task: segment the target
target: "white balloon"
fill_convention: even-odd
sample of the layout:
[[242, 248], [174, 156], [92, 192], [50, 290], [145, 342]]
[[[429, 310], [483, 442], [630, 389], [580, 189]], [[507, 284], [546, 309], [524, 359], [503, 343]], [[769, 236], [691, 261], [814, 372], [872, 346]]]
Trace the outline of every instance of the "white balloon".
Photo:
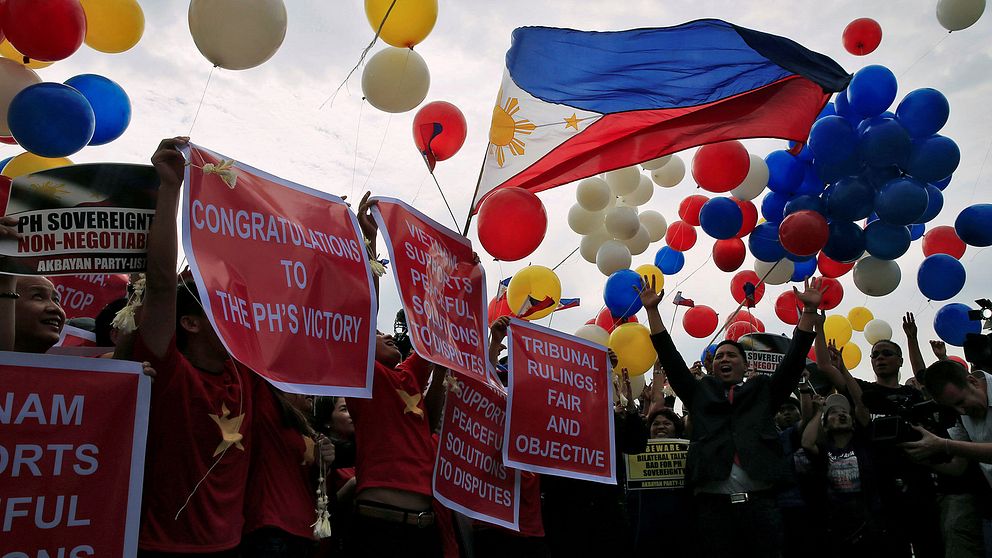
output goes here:
[[658, 242], [664, 237], [668, 227], [667, 221], [662, 214], [654, 210], [647, 210], [639, 214], [639, 220], [641, 224], [647, 231], [651, 242]]
[[786, 258], [783, 258], [777, 262], [768, 262], [756, 260], [754, 266], [754, 272], [758, 275], [759, 279], [763, 277], [766, 284], [773, 285], [779, 285], [784, 284], [790, 281], [794, 271], [794, 262]]
[[621, 242], [614, 240], [608, 240], [601, 245], [596, 256], [596, 264], [601, 273], [607, 277], [618, 270], [630, 268], [631, 260], [631, 254], [628, 248]]
[[583, 208], [589, 211], [600, 211], [606, 209], [613, 202], [615, 203], [616, 198], [609, 186], [604, 180], [598, 177], [590, 177], [579, 182], [576, 191], [576, 200]]
[[646, 377], [650, 374], [641, 374], [629, 378], [630, 382], [631, 390], [631, 394], [635, 399], [640, 396], [646, 384]]
[[31, 69], [11, 60], [0, 58], [0, 136], [11, 136], [7, 121], [8, 107], [14, 96], [27, 87], [42, 82], [41, 78]]
[[862, 293], [870, 296], [881, 297], [889, 294], [897, 288], [901, 280], [901, 270], [895, 261], [879, 259], [871, 256], [867, 256], [858, 261], [853, 268], [853, 279], [856, 286]]
[[683, 180], [686, 170], [685, 164], [679, 156], [673, 155], [671, 159], [663, 166], [652, 171], [651, 177], [655, 184], [662, 187], [669, 188], [676, 186]]
[[578, 204], [574, 204], [570, 209], [568, 213], [567, 220], [569, 227], [575, 232], [579, 234], [584, 235], [592, 233], [602, 229], [604, 220], [604, 213], [601, 211], [592, 212], [588, 211]]
[[645, 227], [642, 224], [634, 237], [624, 242], [632, 255], [638, 255], [644, 253], [648, 248], [651, 242], [649, 234]]
[[636, 191], [621, 198], [625, 205], [637, 207], [646, 204], [653, 196], [655, 186], [651, 180], [646, 175], [640, 175], [640, 181]]
[[628, 240], [634, 237], [638, 232], [640, 225], [637, 213], [633, 208], [622, 206], [618, 206], [607, 211], [605, 215], [605, 223], [606, 231], [612, 235], [616, 240]]
[[620, 196], [631, 194], [638, 188], [640, 173], [637, 167], [625, 167], [605, 173], [605, 179], [613, 191], [615, 195]]
[[748, 201], [757, 197], [766, 188], [769, 178], [769, 170], [764, 160], [760, 157], [754, 154], [749, 154], [750, 160], [750, 164], [748, 173], [742, 183], [731, 191], [731, 195], [736, 198], [743, 201]]
[[943, 27], [949, 31], [955, 31], [962, 30], [971, 26], [981, 17], [984, 11], [986, 4], [986, 0], [939, 0], [936, 9], [936, 15], [939, 22]]
[[206, 59], [216, 66], [231, 70], [242, 70], [256, 67], [271, 58], [283, 43], [287, 29], [287, 13], [283, 0], [191, 0], [188, 11], [189, 29], [196, 46]]
[[579, 249], [580, 254], [587, 262], [595, 264], [598, 250], [606, 242], [613, 239], [605, 229], [585, 236], [581, 239]]
[[415, 51], [408, 48], [387, 47], [373, 56], [367, 63], [362, 75], [362, 92], [370, 104], [380, 110], [390, 113], [403, 113], [415, 108], [426, 98], [430, 84], [430, 75], [425, 60]]
[[666, 155], [661, 157], [649, 160], [641, 163], [641, 167], [645, 170], [654, 170], [660, 168], [669, 162], [673, 155]]
[[872, 345], [881, 341], [890, 340], [893, 334], [893, 330], [889, 324], [883, 320], [879, 319], [873, 319], [866, 324], [864, 330], [865, 339]]
[[605, 346], [608, 346], [609, 338], [610, 333], [598, 325], [592, 324], [585, 324], [577, 329], [574, 333], [575, 336], [585, 340]]

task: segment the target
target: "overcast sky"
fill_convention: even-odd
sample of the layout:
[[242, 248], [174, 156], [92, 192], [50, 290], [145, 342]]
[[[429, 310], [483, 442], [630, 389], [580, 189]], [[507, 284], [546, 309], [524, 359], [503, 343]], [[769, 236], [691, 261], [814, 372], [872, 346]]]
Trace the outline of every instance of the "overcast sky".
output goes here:
[[[755, 0], [630, 0], [618, 3], [597, 0], [545, 2], [510, 0], [496, 2], [442, 1], [436, 27], [417, 49], [431, 69], [431, 85], [427, 100], [451, 101], [466, 114], [469, 138], [457, 156], [438, 164], [436, 174], [460, 222], [464, 222], [486, 146], [488, 130], [512, 29], [529, 24], [592, 30], [611, 30], [674, 25], [694, 19], [713, 17], [790, 38], [832, 57], [851, 73], [867, 64], [884, 64], [899, 77], [899, 98], [915, 88], [933, 86], [949, 98], [951, 118], [941, 133], [955, 139], [962, 151], [962, 162], [945, 194], [944, 209], [931, 225], [952, 224], [959, 211], [972, 203], [988, 203], [991, 168], [986, 168], [992, 129], [992, 25], [988, 14], [970, 29], [948, 35], [936, 20], [933, 0], [759, 2]], [[332, 105], [318, 108], [345, 77], [373, 35], [359, 1], [286, 0], [289, 22], [287, 37], [279, 52], [261, 67], [244, 71], [215, 70], [191, 134], [194, 142], [287, 179], [333, 193], [359, 197], [364, 190], [405, 199], [441, 223], [451, 221], [412, 141], [410, 126], [415, 112], [389, 116], [361, 102], [360, 68]], [[129, 131], [110, 145], [88, 148], [72, 157], [75, 162], [145, 162], [161, 137], [188, 134], [211, 68], [195, 47], [188, 31], [185, 1], [142, 1], [147, 21], [145, 35], [132, 51], [116, 55], [101, 54], [84, 47], [70, 58], [38, 72], [45, 81], [62, 81], [80, 73], [97, 73], [119, 82], [132, 98], [133, 118]], [[883, 299], [870, 299], [857, 290], [849, 274], [842, 279], [846, 295], [835, 313], [863, 304], [894, 327], [896, 342], [904, 343], [900, 315], [908, 310], [917, 312], [923, 341], [934, 338], [931, 319], [942, 303], [926, 301], [917, 288], [915, 275], [923, 256], [919, 241], [899, 261], [904, 277], [898, 290]], [[520, 263], [494, 263], [478, 244], [474, 228], [469, 235], [485, 262], [491, 295], [498, 280], [531, 263], [553, 266], [578, 245], [579, 237], [568, 228], [564, 217], [574, 200], [574, 183], [539, 194], [549, 213], [548, 235], [539, 250]], [[713, 307], [724, 318], [736, 307], [728, 291], [731, 275], [706, 262], [714, 241], [700, 232], [698, 243], [687, 254], [684, 271], [666, 279], [667, 289]], [[601, 309], [604, 277], [576, 254], [558, 269], [565, 297], [582, 297], [582, 306], [554, 314], [552, 327], [571, 333]], [[968, 272], [967, 286], [953, 301], [972, 304], [975, 298], [992, 296], [992, 252], [969, 247], [962, 260]], [[857, 17], [874, 17], [884, 30], [881, 46], [871, 55], [857, 58], [844, 52], [840, 36], [846, 24]], [[677, 203], [697, 190], [689, 175], [676, 189], [657, 189], [647, 208], [659, 210], [671, 222], [677, 220]], [[774, 316], [774, 299], [786, 286], [770, 286], [754, 312], [772, 333], [791, 330]], [[399, 304], [392, 279], [384, 281], [380, 322], [388, 330]], [[706, 341], [689, 338], [676, 324], [675, 339], [690, 362], [698, 357]], [[762, 156], [784, 145], [780, 140], [746, 140], [749, 151]], [[652, 261], [661, 241], [634, 259], [634, 266]], [[871, 374], [866, 355], [855, 374], [867, 378]], [[20, 152], [14, 146], [0, 146], [0, 159]], [[674, 307], [666, 302], [661, 310], [669, 324]], [[869, 348], [860, 333], [853, 338], [865, 354]], [[689, 283], [678, 283], [702, 265]], [[750, 255], [741, 269], [750, 269], [754, 261]], [[688, 165], [694, 150], [681, 154]]]

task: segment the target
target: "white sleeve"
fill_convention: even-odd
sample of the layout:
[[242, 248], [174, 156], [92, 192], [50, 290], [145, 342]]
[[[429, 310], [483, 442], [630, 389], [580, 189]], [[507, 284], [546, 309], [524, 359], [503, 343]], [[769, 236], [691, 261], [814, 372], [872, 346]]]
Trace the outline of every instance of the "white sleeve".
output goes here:
[[950, 439], [958, 441], [971, 441], [970, 437], [967, 432], [963, 425], [959, 419], [954, 426], [950, 427], [947, 431]]

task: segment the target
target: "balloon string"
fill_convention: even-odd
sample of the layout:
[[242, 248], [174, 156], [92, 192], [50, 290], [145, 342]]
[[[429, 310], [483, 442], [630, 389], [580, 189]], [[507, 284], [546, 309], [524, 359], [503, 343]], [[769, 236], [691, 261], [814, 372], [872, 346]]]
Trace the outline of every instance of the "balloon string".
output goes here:
[[[373, 173], [387, 137], [392, 118], [392, 114], [391, 113], [387, 120], [387, 121], [378, 150], [377, 151], [368, 174], [362, 186], [364, 191]], [[356, 156], [357, 154], [357, 147], [356, 149]], [[357, 139], [356, 144], [357, 146]]]
[[577, 247], [553, 267], [551, 268], [553, 272], [554, 271], [556, 270], [575, 254], [575, 253], [579, 251], [579, 247]]
[[333, 102], [339, 92], [347, 83], [355, 72], [363, 63], [366, 57], [378, 39], [383, 28], [393, 8], [396, 4], [397, 0], [393, 0], [384, 15], [376, 31], [375, 35], [369, 44], [365, 47], [361, 53], [358, 61], [354, 67], [350, 70], [345, 78], [328, 98], [323, 101], [317, 110], [322, 110], [326, 104], [330, 102], [333, 106]]
[[[756, 288], [764, 283], [765, 279], [769, 276], [781, 262], [783, 260], [779, 260], [760, 278], [758, 284], [754, 287]], [[729, 320], [724, 323], [707, 344], [707, 347], [712, 344], [716, 339], [730, 324]], [[742, 308], [747, 300], [746, 296], [739, 304], [737, 308], [731, 313], [731, 316], [735, 316]]]
[[707, 259], [698, 267], [687, 276], [678, 282], [675, 287], [676, 289], [693, 276], [697, 272], [703, 268], [712, 258], [712, 251]]
[[458, 227], [458, 222], [454, 215], [452, 210], [440, 185], [436, 177], [432, 171], [430, 174], [434, 181], [448, 211], [453, 221], [454, 229], [457, 233]]
[[354, 199], [354, 190], [357, 167], [358, 151], [361, 126], [365, 103], [365, 99], [363, 97], [358, 117], [358, 123], [356, 127], [356, 133], [353, 166], [353, 173], [349, 198]]
[[218, 66], [212, 66], [208, 75], [201, 97], [194, 114], [189, 131], [186, 135], [191, 136], [199, 114], [201, 109], [213, 74], [217, 67]]
[[430, 173], [429, 170], [424, 176], [414, 196], [411, 200], [410, 204], [415, 203], [418, 198], [423, 186], [426, 182], [427, 178]]
[[987, 150], [978, 174], [974, 183], [972, 193], [970, 198], [969, 203], [973, 202], [977, 191], [977, 187], [987, 162], [992, 151], [992, 140], [990, 140]]
[[918, 58], [908, 67], [897, 76], [900, 78], [905, 74], [923, 59], [933, 52], [937, 46], [945, 40], [951, 33], [947, 33], [938, 41], [933, 45], [923, 54]]

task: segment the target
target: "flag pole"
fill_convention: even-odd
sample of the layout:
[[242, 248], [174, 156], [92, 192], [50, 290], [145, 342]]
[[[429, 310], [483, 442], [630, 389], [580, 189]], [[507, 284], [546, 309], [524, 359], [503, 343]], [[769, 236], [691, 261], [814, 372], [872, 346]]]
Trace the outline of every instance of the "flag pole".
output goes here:
[[[477, 182], [471, 199], [467, 216], [463, 232], [462, 231], [463, 236], [467, 237], [475, 206], [475, 198], [478, 193], [485, 165], [486, 156], [484, 156], [477, 180]], [[487, 144], [486, 154], [488, 155], [489, 146], [493, 144]]]

